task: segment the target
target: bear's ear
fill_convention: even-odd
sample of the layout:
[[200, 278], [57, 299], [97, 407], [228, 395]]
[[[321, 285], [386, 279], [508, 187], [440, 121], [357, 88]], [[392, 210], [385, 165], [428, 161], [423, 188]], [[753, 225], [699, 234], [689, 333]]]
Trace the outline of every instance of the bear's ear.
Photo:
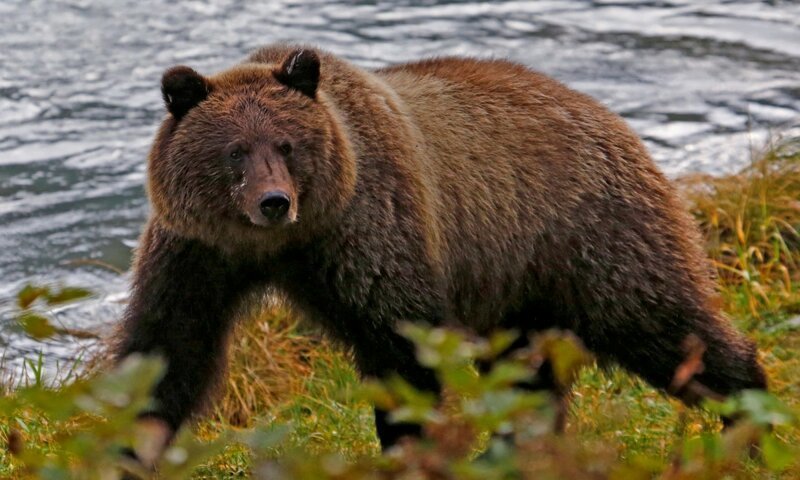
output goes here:
[[274, 75], [277, 80], [288, 87], [297, 90], [311, 98], [315, 98], [320, 78], [320, 60], [318, 56], [314, 51], [301, 49], [293, 52], [283, 63], [279, 70], [275, 71]]
[[162, 78], [162, 94], [168, 111], [174, 116], [176, 120], [180, 120], [185, 114], [208, 96], [210, 90], [210, 86], [207, 80], [193, 69], [185, 66], [177, 66], [169, 69], [165, 72]]

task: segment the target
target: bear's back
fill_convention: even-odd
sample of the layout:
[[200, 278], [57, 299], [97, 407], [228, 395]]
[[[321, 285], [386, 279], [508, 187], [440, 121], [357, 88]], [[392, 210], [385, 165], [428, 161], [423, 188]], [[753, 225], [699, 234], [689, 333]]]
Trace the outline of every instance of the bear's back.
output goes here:
[[[530, 282], [541, 283], [548, 279], [531, 279], [531, 273], [558, 270], [557, 261], [568, 261], [565, 242], [585, 242], [591, 238], [585, 223], [601, 217], [612, 221], [615, 209], [621, 214], [620, 225], [646, 213], [625, 213], [620, 205], [651, 205], [651, 215], [672, 205], [672, 192], [636, 136], [619, 117], [588, 96], [572, 90], [550, 78], [508, 61], [442, 58], [385, 68], [375, 71], [403, 101], [421, 137], [427, 167], [435, 179], [445, 263], [456, 308], [470, 318], [488, 318], [495, 312], [508, 310], [516, 297], [530, 290]], [[608, 220], [605, 228], [620, 228]]]
[[[371, 220], [375, 230], [394, 223], [387, 215], [402, 214], [418, 231], [401, 235], [426, 237], [432, 257], [441, 264], [451, 310], [478, 330], [518, 307], [518, 302], [542, 286], [573, 281], [570, 275], [579, 275], [576, 262], [613, 263], [608, 254], [621, 248], [638, 263], [661, 262], [647, 257], [660, 248], [656, 243], [672, 244], [694, 236], [691, 224], [664, 176], [658, 171], [640, 141], [624, 121], [587, 95], [576, 92], [548, 77], [509, 61], [456, 58], [439, 58], [366, 71], [328, 53], [319, 52], [322, 68], [320, 89], [339, 112], [359, 155], [359, 199], [351, 209], [350, 224]], [[274, 45], [257, 51], [249, 61], [275, 63], [296, 46]], [[415, 200], [376, 212], [375, 206], [405, 199]], [[382, 232], [369, 238], [399, 238]], [[690, 247], [676, 256], [693, 255]], [[398, 172], [407, 179], [398, 183]]]

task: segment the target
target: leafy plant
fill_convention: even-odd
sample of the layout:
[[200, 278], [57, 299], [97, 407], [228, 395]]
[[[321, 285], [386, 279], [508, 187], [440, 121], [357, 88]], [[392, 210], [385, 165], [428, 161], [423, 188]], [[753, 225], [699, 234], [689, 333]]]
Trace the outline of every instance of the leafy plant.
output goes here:
[[80, 338], [99, 338], [93, 333], [88, 331], [63, 327], [56, 324], [52, 321], [51, 316], [37, 308], [40, 303], [48, 307], [53, 307], [73, 301], [85, 298], [92, 294], [89, 290], [77, 287], [63, 287], [58, 289], [48, 286], [36, 286], [29, 284], [20, 290], [17, 296], [17, 305], [20, 311], [17, 316], [17, 321], [26, 334], [35, 339], [45, 339], [57, 334], [62, 335], [69, 335]]

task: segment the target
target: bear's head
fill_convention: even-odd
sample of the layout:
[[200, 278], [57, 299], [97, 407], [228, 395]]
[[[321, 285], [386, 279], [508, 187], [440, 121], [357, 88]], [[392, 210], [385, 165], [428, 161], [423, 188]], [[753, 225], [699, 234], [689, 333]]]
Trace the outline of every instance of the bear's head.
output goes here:
[[355, 189], [355, 158], [338, 113], [325, 94], [319, 54], [312, 50], [299, 48], [278, 64], [244, 64], [208, 78], [185, 66], [172, 67], [163, 74], [162, 93], [169, 113], [156, 138], [149, 159], [149, 192], [157, 219], [180, 234], [227, 247], [244, 243], [276, 248], [299, 237], [308, 238], [311, 230], [326, 224], [345, 208]]

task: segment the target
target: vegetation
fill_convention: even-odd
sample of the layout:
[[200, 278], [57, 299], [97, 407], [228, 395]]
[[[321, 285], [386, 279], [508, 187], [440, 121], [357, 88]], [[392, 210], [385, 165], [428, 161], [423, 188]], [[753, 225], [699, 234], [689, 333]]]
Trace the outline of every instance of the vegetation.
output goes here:
[[[419, 359], [436, 370], [449, 392], [443, 406], [399, 381], [361, 385], [346, 353], [298, 323], [296, 316], [280, 305], [271, 306], [240, 325], [230, 356], [230, 370], [218, 401], [206, 417], [182, 433], [160, 467], [161, 477], [234, 478], [253, 476], [290, 479], [457, 478], [627, 478], [697, 479], [712, 478], [800, 478], [800, 320], [800, 138], [776, 145], [740, 174], [724, 177], [693, 176], [678, 183], [703, 229], [711, 261], [718, 272], [722, 305], [740, 327], [758, 342], [770, 381], [771, 395], [751, 391], [721, 404], [708, 403], [706, 410], [688, 409], [618, 369], [598, 369], [576, 341], [563, 332], [549, 332], [538, 338], [533, 348], [515, 358], [495, 363], [489, 374], [479, 377], [470, 365], [477, 359], [489, 359], [514, 337], [512, 332], [499, 333], [490, 339], [477, 339], [457, 332], [403, 325], [403, 332], [417, 344]], [[0, 478], [115, 478], [120, 468], [146, 474], [119, 454], [121, 447], [146, 440], [131, 428], [135, 412], [148, 402], [147, 391], [163, 368], [157, 359], [135, 358], [114, 371], [75, 378], [73, 368], [55, 383], [43, 378], [37, 359], [31, 359], [28, 385], [6, 379], [0, 411]], [[511, 388], [513, 381], [535, 375], [534, 366], [545, 357], [555, 363], [559, 381], [574, 384], [566, 432], [555, 436], [552, 428], [557, 409], [547, 394], [524, 393]], [[48, 305], [83, 295], [84, 291], [30, 288], [20, 293], [20, 324], [34, 337], [71, 333], [52, 328], [43, 311]], [[395, 418], [422, 422], [429, 440], [407, 443], [381, 456], [374, 433], [371, 402], [391, 409]], [[716, 414], [737, 412], [745, 419], [723, 433]]]

